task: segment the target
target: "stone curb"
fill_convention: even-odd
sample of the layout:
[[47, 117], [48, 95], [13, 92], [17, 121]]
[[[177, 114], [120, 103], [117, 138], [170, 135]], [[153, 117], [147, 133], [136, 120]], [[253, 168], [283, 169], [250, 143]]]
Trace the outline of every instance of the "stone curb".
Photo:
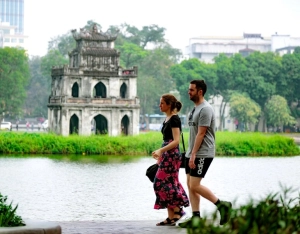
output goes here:
[[24, 220], [26, 226], [14, 227], [0, 227], [0, 234], [61, 234], [62, 232], [61, 228], [57, 223], [53, 222], [42, 221], [28, 220]]
[[169, 226], [155, 226], [160, 221], [156, 220], [148, 220], [126, 221], [120, 221], [66, 221], [58, 222], [62, 229], [62, 234], [123, 234], [186, 234], [188, 230], [179, 227]]

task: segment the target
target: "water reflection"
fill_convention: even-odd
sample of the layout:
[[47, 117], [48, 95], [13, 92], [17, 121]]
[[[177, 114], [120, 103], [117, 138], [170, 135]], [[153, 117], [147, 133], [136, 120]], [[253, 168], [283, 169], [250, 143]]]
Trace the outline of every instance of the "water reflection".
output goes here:
[[[159, 220], [165, 217], [165, 210], [157, 211], [153, 209], [155, 199], [152, 184], [145, 175], [145, 169], [155, 161], [151, 157], [113, 156], [61, 156], [41, 157], [37, 156], [25, 157], [21, 156], [15, 157], [0, 157], [0, 192], [8, 197], [14, 204], [19, 203], [18, 214], [25, 218], [38, 219], [53, 221], [92, 220], [142, 220], [151, 219]], [[296, 157], [276, 158], [271, 157], [257, 158], [237, 158], [217, 157], [212, 164], [203, 182], [220, 198], [230, 200], [235, 200], [236, 206], [247, 202], [251, 197], [258, 199], [271, 192], [276, 192], [280, 190], [279, 182], [287, 186], [299, 189], [300, 166], [300, 156]], [[201, 203], [201, 213], [209, 215], [214, 211], [215, 207], [203, 199]], [[180, 178], [186, 190], [184, 170], [180, 170]], [[297, 193], [292, 194], [296, 197]]]

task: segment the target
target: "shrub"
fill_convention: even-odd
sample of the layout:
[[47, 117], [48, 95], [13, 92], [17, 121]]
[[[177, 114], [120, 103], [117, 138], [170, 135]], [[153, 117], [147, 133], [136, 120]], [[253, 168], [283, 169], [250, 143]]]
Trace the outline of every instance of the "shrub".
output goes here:
[[283, 194], [276, 193], [268, 195], [266, 198], [258, 202], [251, 201], [246, 205], [244, 205], [237, 209], [233, 209], [231, 213], [231, 220], [226, 225], [222, 226], [217, 225], [217, 212], [213, 213], [213, 218], [210, 222], [205, 218], [200, 220], [196, 220], [188, 230], [188, 233], [193, 234], [217, 233], [220, 234], [249, 234], [247, 233], [256, 234], [295, 234], [300, 233], [300, 197], [292, 199], [288, 199], [288, 194], [293, 189], [289, 188], [287, 189], [283, 189]]
[[25, 226], [25, 224], [20, 216], [16, 215], [16, 211], [18, 207], [18, 205], [16, 205], [13, 209], [12, 205], [12, 201], [9, 205], [5, 202], [7, 201], [7, 196], [3, 196], [0, 192], [0, 227], [8, 227]]

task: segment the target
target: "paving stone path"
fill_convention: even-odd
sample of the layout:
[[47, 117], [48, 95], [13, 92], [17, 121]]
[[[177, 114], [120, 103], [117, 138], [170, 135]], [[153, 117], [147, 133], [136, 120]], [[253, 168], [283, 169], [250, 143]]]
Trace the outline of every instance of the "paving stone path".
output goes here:
[[165, 226], [164, 227], [160, 226], [154, 226], [159, 221], [150, 220], [145, 221], [73, 221], [57, 222], [57, 224], [61, 226], [62, 230], [62, 234], [99, 234], [97, 233], [106, 234], [165, 234], [186, 234], [187, 230], [179, 227]]

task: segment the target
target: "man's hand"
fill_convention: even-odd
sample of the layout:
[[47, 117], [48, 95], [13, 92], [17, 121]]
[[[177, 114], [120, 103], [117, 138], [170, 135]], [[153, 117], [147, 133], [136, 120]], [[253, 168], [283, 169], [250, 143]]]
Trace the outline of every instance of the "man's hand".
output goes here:
[[194, 162], [195, 162], [196, 154], [194, 153], [192, 153], [190, 158], [189, 161], [189, 167], [192, 169], [196, 168], [196, 166]]

